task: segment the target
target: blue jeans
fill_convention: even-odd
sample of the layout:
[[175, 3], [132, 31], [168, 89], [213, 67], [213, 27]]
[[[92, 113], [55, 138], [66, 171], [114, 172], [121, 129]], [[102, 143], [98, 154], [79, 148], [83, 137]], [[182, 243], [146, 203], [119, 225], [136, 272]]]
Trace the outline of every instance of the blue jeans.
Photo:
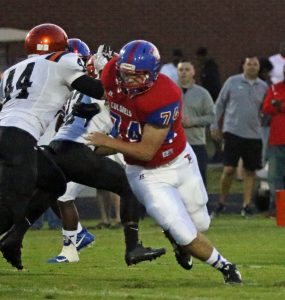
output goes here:
[[44, 220], [47, 220], [49, 229], [57, 229], [61, 228], [62, 224], [61, 221], [52, 210], [51, 208], [48, 208], [42, 215], [40, 218], [33, 223], [32, 227], [36, 229], [39, 229], [43, 227]]
[[262, 126], [261, 129], [262, 148], [262, 166], [264, 167], [265, 165], [268, 160], [268, 145], [269, 133], [270, 127], [268, 126]]
[[275, 146], [270, 145], [269, 147], [268, 156], [269, 165], [268, 176], [268, 181], [270, 189], [270, 210], [274, 211], [275, 209], [275, 194], [276, 190], [285, 189], [285, 145], [273, 145]]

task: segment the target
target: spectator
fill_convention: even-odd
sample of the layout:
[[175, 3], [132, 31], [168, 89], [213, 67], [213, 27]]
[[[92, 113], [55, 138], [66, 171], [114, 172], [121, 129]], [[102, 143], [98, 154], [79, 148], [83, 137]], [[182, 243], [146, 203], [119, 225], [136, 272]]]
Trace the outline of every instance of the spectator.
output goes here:
[[270, 74], [273, 69], [273, 65], [269, 59], [270, 58], [264, 57], [260, 57], [259, 60], [260, 66], [259, 75], [258, 73], [259, 78], [266, 82], [268, 85], [272, 85], [271, 78]]
[[[204, 47], [199, 47], [196, 52], [196, 56], [198, 64], [198, 81], [204, 88], [208, 90], [214, 102], [215, 102], [218, 96], [221, 86], [219, 70], [218, 66], [214, 59], [209, 57], [208, 53], [208, 49]], [[222, 149], [222, 145], [221, 141], [217, 141], [213, 140], [215, 151], [213, 156], [210, 161], [212, 163], [221, 163], [223, 156]]]
[[183, 57], [183, 53], [181, 49], [173, 49], [172, 54], [172, 61], [163, 65], [162, 66], [160, 72], [166, 75], [176, 83], [177, 83], [178, 79], [177, 70], [177, 66], [180, 61], [182, 61]]
[[[97, 190], [97, 197], [96, 197], [99, 207], [100, 212], [101, 220], [94, 228], [96, 229], [113, 228], [121, 228], [122, 226], [120, 219], [120, 197], [116, 194], [103, 190]], [[115, 215], [115, 223], [111, 225], [111, 220], [113, 216], [113, 212]]]
[[48, 208], [40, 218], [35, 222], [33, 224], [31, 228], [34, 229], [41, 229], [44, 225], [44, 221], [47, 220], [49, 229], [53, 230], [60, 229], [62, 225], [61, 221], [56, 215], [51, 208]]
[[185, 61], [178, 64], [178, 76], [179, 80], [178, 83], [183, 93], [182, 123], [186, 134], [187, 140], [192, 147], [197, 157], [199, 167], [205, 186], [207, 182], [206, 177], [207, 162], [208, 158], [206, 147], [206, 142], [205, 127], [211, 124], [214, 119], [214, 103], [208, 91], [194, 82], [195, 71], [194, 67], [190, 61]]
[[[275, 191], [279, 189], [285, 189], [285, 129], [284, 131], [285, 123], [285, 85], [284, 81], [278, 83], [273, 85], [269, 88], [264, 101], [262, 109], [263, 113], [267, 115], [271, 116], [270, 132], [269, 137], [269, 153], [268, 151], [269, 163], [268, 178], [270, 190], [270, 200], [269, 215], [275, 215]], [[283, 71], [285, 74], [285, 65]]]
[[285, 41], [280, 43], [279, 51], [280, 52], [269, 57], [269, 60], [273, 66], [273, 68], [270, 73], [271, 82], [274, 84], [284, 80], [283, 68], [285, 64]]
[[216, 103], [216, 112], [215, 121], [212, 127], [212, 137], [217, 140], [222, 138], [222, 132], [225, 144], [224, 153], [224, 167], [221, 179], [221, 190], [218, 205], [212, 215], [221, 213], [225, 208], [225, 200], [229, 193], [239, 158], [243, 158], [244, 170], [244, 181], [243, 204], [241, 212], [242, 216], [246, 216], [252, 214], [250, 206], [252, 192], [255, 179], [255, 170], [261, 168], [261, 153], [262, 149], [261, 134], [260, 110], [264, 96], [268, 87], [265, 82], [258, 78], [258, 74], [260, 66], [257, 57], [248, 57], [244, 59], [243, 68], [243, 73], [230, 77], [225, 83], [220, 93]]
[[199, 72], [199, 81], [203, 87], [207, 89], [215, 102], [217, 98], [221, 87], [219, 69], [217, 64], [214, 59], [209, 57], [208, 54], [208, 49], [204, 47], [201, 47], [197, 49], [196, 53], [196, 57], [198, 62]]
[[[263, 147], [262, 150], [262, 164], [265, 169], [266, 163], [268, 160], [268, 142], [270, 125], [271, 117], [272, 116], [263, 114], [262, 113], [261, 118], [262, 131], [261, 131]], [[259, 58], [260, 65], [259, 78], [260, 78], [265, 81], [268, 85], [272, 84], [270, 76], [270, 72], [272, 71], [273, 67], [273, 66], [269, 59], [265, 57], [260, 57], [262, 58]], [[263, 170], [267, 173], [267, 171]]]

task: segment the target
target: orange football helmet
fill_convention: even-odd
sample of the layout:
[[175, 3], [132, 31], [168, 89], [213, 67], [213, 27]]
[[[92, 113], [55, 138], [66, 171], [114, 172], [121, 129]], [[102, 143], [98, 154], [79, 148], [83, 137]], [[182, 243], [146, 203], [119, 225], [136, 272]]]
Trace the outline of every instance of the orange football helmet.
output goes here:
[[65, 51], [67, 48], [67, 40], [68, 38], [66, 32], [60, 27], [54, 24], [49, 23], [45, 23], [37, 26], [31, 29], [27, 35], [25, 41], [25, 45], [26, 51], [28, 55], [33, 54], [40, 54], [40, 55], [58, 51]]

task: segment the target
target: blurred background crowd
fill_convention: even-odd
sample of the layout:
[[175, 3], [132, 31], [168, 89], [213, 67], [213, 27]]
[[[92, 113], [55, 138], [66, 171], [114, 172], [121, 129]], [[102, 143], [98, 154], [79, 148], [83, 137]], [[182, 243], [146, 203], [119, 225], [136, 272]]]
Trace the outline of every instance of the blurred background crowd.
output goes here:
[[[227, 211], [227, 199], [231, 192], [231, 188], [235, 179], [243, 181], [243, 188], [240, 192], [242, 199], [240, 210], [241, 216], [250, 216], [258, 209], [266, 212], [266, 217], [274, 217], [276, 213], [275, 202], [275, 190], [285, 189], [285, 129], [285, 88], [284, 77], [285, 55], [285, 40], [283, 22], [285, 14], [284, 1], [253, 0], [244, 2], [221, 0], [208, 1], [156, 0], [136, 1], [126, 0], [114, 3], [110, 0], [99, 1], [83, 0], [79, 3], [73, 0], [65, 1], [54, 1], [10, 0], [8, 6], [5, 0], [0, 0], [0, 72], [25, 56], [23, 42], [29, 29], [38, 24], [50, 21], [65, 28], [69, 36], [75, 36], [87, 42], [91, 49], [96, 49], [100, 43], [111, 44], [116, 51], [127, 41], [135, 39], [145, 39], [151, 41], [159, 48], [164, 64], [160, 70], [180, 86], [183, 96], [183, 124], [189, 141], [197, 156], [201, 173], [207, 187], [211, 179], [207, 174], [207, 168], [220, 167], [219, 195], [215, 204], [211, 209], [213, 218]], [[105, 208], [100, 205], [102, 219], [96, 228], [112, 228], [110, 219], [114, 219], [115, 228], [119, 226], [117, 199], [108, 195], [114, 208]], [[56, 228], [59, 226], [52, 218], [50, 228]], [[38, 223], [36, 228], [40, 228], [42, 223]], [[103, 195], [98, 192], [98, 199]]]

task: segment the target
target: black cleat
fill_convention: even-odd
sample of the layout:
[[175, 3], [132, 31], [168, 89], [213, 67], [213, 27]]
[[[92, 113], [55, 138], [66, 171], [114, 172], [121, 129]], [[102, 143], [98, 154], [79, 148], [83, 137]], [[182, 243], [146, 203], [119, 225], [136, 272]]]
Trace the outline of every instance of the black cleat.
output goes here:
[[241, 275], [239, 271], [236, 267], [236, 265], [232, 264], [227, 264], [221, 269], [220, 270], [222, 273], [224, 277], [224, 282], [227, 284], [241, 284], [242, 282], [242, 280]]
[[157, 249], [149, 247], [143, 247], [142, 243], [139, 243], [134, 249], [130, 251], [126, 251], [125, 256], [125, 261], [128, 266], [139, 263], [140, 262], [153, 260], [165, 254], [166, 252], [165, 248], [159, 248]]
[[13, 230], [10, 230], [0, 241], [0, 249], [3, 255], [3, 256], [7, 261], [9, 263], [14, 267], [18, 269], [18, 270], [22, 270], [23, 268], [21, 257], [22, 239], [17, 238], [17, 235], [13, 234]]
[[191, 270], [193, 266], [193, 261], [192, 256], [188, 253], [184, 253], [181, 248], [180, 246], [176, 245], [176, 247], [174, 247], [174, 251], [176, 259], [176, 260], [181, 267], [187, 270]]
[[192, 257], [189, 253], [185, 253], [182, 248], [182, 247], [178, 245], [172, 236], [169, 231], [163, 231], [163, 232], [170, 242], [173, 248], [173, 252], [174, 251], [177, 263], [183, 268], [187, 270], [191, 270], [193, 266], [193, 262]]
[[211, 219], [214, 219], [212, 218], [217, 217], [221, 215], [226, 209], [226, 208], [225, 204], [221, 203], [218, 203], [217, 207], [215, 209], [210, 215]]

